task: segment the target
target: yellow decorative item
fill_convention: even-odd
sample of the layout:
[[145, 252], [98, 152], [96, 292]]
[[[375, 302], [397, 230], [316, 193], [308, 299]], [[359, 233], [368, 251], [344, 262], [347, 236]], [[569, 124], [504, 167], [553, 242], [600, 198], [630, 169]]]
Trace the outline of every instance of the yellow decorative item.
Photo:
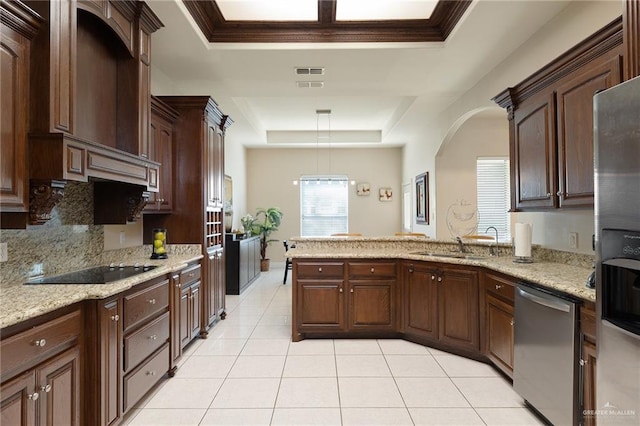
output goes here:
[[152, 234], [154, 238], [153, 243], [153, 251], [150, 259], [164, 259], [168, 258], [166, 250], [166, 236], [167, 232], [166, 229], [153, 229]]

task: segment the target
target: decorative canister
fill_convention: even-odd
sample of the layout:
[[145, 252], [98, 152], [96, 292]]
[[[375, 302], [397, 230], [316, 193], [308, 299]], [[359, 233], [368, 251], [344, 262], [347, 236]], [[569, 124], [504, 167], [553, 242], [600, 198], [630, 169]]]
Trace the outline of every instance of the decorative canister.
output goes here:
[[153, 251], [150, 259], [164, 259], [168, 258], [166, 249], [167, 239], [167, 230], [160, 228], [156, 228], [152, 230], [153, 244]]

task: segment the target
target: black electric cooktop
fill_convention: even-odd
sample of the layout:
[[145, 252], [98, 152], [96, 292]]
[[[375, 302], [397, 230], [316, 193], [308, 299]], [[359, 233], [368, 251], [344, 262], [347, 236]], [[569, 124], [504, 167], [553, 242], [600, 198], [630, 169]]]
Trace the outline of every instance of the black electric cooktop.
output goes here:
[[101, 266], [59, 275], [32, 279], [25, 283], [26, 285], [39, 284], [104, 284], [123, 279], [155, 269], [158, 266], [143, 265], [145, 266]]

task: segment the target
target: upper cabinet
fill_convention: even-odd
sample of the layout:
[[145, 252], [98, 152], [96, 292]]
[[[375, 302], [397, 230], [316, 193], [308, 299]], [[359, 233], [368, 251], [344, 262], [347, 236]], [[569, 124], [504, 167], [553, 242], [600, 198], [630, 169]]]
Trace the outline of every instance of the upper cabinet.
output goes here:
[[0, 146], [2, 154], [0, 158], [0, 208], [2, 212], [28, 212], [28, 183], [27, 152], [29, 80], [31, 40], [36, 34], [42, 22], [38, 14], [21, 3], [1, 1], [0, 6], [0, 66], [2, 77], [0, 81], [0, 97], [1, 133]]
[[512, 211], [532, 211], [553, 208], [576, 207], [593, 207], [593, 96], [598, 92], [622, 82], [622, 20], [618, 19], [576, 46], [513, 88], [509, 88], [494, 98], [497, 103], [508, 110], [510, 134], [511, 182]]

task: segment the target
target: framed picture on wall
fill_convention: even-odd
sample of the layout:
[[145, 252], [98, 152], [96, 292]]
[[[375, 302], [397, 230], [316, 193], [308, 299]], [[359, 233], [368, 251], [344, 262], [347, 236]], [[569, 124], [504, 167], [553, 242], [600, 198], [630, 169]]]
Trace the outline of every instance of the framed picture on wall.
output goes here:
[[416, 191], [416, 222], [419, 224], [429, 224], [429, 194], [428, 192], [429, 188], [428, 171], [417, 176], [415, 181]]

